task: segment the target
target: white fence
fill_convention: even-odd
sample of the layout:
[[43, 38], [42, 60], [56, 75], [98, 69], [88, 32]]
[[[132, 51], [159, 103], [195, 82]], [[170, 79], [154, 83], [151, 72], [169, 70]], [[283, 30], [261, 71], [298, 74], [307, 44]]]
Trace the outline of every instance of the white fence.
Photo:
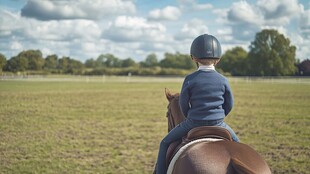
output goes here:
[[[72, 82], [178, 82], [182, 83], [185, 77], [158, 77], [136, 76], [84, 76], [64, 75], [1, 75], [0, 80], [5, 80], [28, 81], [49, 81]], [[310, 77], [299, 77], [294, 77], [228, 77], [229, 81], [232, 83], [244, 82], [249, 83], [263, 82], [264, 83], [290, 83], [294, 84], [298, 83], [299, 84], [310, 84]]]
[[156, 77], [136, 76], [84, 76], [64, 75], [19, 75], [21, 76], [15, 75], [2, 75], [1, 77], [0, 75], [0, 80], [5, 80], [26, 81], [47, 81], [74, 82], [182, 82], [184, 78], [180, 77]]
[[230, 82], [235, 83], [242, 81], [248, 83], [262, 82], [263, 83], [284, 83], [301, 84], [310, 84], [310, 77], [292, 76], [286, 76], [278, 77], [274, 76], [264, 77], [252, 77], [246, 76], [248, 77], [231, 77], [229, 78]]

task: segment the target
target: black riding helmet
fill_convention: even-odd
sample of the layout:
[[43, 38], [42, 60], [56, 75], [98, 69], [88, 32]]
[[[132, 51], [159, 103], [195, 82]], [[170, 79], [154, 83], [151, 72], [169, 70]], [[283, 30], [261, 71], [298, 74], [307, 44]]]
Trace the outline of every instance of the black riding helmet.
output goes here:
[[194, 39], [194, 40], [192, 43], [190, 52], [191, 56], [196, 57], [194, 58], [203, 59], [207, 58], [210, 59], [220, 59], [221, 55], [221, 46], [219, 42], [214, 36], [206, 34], [203, 34]]

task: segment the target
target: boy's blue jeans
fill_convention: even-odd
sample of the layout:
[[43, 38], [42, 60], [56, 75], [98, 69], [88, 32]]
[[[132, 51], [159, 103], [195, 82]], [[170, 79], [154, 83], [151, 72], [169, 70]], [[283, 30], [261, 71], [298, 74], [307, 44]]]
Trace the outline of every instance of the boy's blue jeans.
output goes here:
[[173, 142], [180, 139], [181, 138], [187, 134], [192, 128], [202, 126], [218, 126], [226, 128], [231, 134], [232, 137], [234, 141], [239, 142], [239, 140], [237, 136], [233, 130], [222, 120], [206, 121], [197, 121], [189, 119], [186, 119], [186, 120], [182, 122], [169, 132], [166, 136], [161, 142], [157, 160], [157, 168], [156, 173], [159, 174], [166, 174], [167, 170], [166, 161], [166, 155], [169, 145]]

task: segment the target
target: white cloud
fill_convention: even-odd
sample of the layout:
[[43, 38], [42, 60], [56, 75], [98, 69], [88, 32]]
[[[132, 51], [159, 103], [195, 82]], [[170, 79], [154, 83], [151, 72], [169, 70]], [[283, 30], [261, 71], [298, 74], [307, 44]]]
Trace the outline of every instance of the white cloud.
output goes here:
[[136, 12], [135, 6], [132, 1], [120, 0], [91, 0], [93, 1], [85, 0], [67, 0], [63, 1], [45, 0], [29, 0], [26, 5], [22, 8], [21, 13], [22, 16], [34, 18], [41, 20], [52, 20], [75, 19], [99, 19], [102, 17], [110, 15], [126, 14], [129, 13], [131, 14]]
[[177, 20], [181, 15], [181, 10], [180, 12], [179, 8], [172, 6], [168, 6], [162, 9], [156, 9], [149, 12], [149, 18], [155, 20]]
[[94, 44], [96, 43], [90, 42], [86, 42], [82, 43], [82, 50], [86, 52], [97, 52], [98, 50], [98, 45]]
[[213, 8], [213, 5], [209, 3], [201, 3], [201, 4], [197, 2], [195, 1], [197, 0], [178, 0], [179, 5], [180, 3], [180, 8], [185, 11], [198, 10], [198, 11], [203, 10], [208, 10]]
[[299, 58], [303, 59], [306, 58], [310, 58], [310, 51], [309, 47], [310, 43], [310, 8], [302, 13], [299, 21], [299, 28], [298, 33], [292, 33], [290, 37], [294, 39], [291, 39], [292, 43], [293, 44], [297, 46], [297, 53], [296, 57]]
[[[25, 49], [40, 49], [43, 53], [45, 55], [53, 53], [57, 53], [60, 56], [68, 56], [73, 55], [76, 50], [77, 45], [86, 42], [96, 42], [100, 40], [101, 34], [101, 30], [97, 23], [93, 21], [87, 20], [82, 20], [40, 21], [32, 19], [22, 17], [17, 14], [12, 13], [5, 11], [0, 10], [0, 37], [1, 42], [0, 46], [0, 50], [10, 57], [17, 55], [21, 51]], [[85, 55], [83, 54], [79, 54], [77, 58]], [[75, 40], [78, 44], [73, 44]]]
[[234, 3], [228, 11], [227, 14], [228, 25], [230, 25], [232, 29], [232, 33], [235, 38], [240, 41], [248, 41], [254, 39], [255, 34], [263, 29], [269, 28], [276, 29], [281, 33], [286, 34], [286, 30], [285, 30], [284, 26], [288, 24], [302, 9], [296, 0], [285, 0], [281, 1], [273, 0], [259, 0], [256, 7], [255, 4], [250, 4], [246, 1], [242, 1]]
[[298, 17], [301, 11], [303, 11], [303, 6], [299, 5], [297, 0], [284, 0], [280, 1], [276, 0], [257, 0], [257, 6], [254, 4], [250, 4], [245, 1], [240, 1], [233, 4], [227, 14], [227, 18], [231, 23], [240, 24], [245, 24], [261, 26], [280, 26], [287, 25], [294, 17]]
[[16, 50], [21, 51], [23, 48], [22, 44], [20, 42], [16, 41], [12, 41], [10, 44], [9, 48], [12, 50]]
[[301, 17], [299, 22], [299, 26], [300, 34], [306, 39], [310, 40], [310, 10], [309, 10], [305, 11], [305, 12], [301, 14]]
[[10, 36], [12, 34], [12, 30], [17, 30], [21, 28], [20, 17], [17, 15], [8, 11], [0, 9], [0, 35], [1, 37]]
[[263, 22], [263, 18], [258, 10], [259, 9], [257, 9], [249, 4], [245, 1], [238, 1], [240, 2], [233, 3], [233, 4], [228, 12], [228, 16], [227, 16], [229, 21], [235, 24], [244, 24], [261, 25]]
[[103, 32], [103, 37], [110, 40], [118, 42], [138, 42], [142, 41], [159, 42], [159, 41], [163, 42], [167, 41], [171, 39], [166, 34], [166, 27], [160, 23], [153, 22], [149, 22], [144, 18], [138, 17], [120, 16], [115, 19], [115, 21], [111, 23], [107, 30]]
[[225, 44], [229, 43], [233, 43], [235, 42], [233, 37], [232, 34], [232, 29], [229, 27], [221, 29], [219, 29], [217, 30], [216, 34], [221, 43]]
[[[250, 4], [246, 1], [242, 1], [234, 3], [229, 9], [226, 14], [221, 14], [217, 20], [223, 24], [226, 25], [232, 29], [232, 34], [233, 40], [227, 42], [227, 44], [232, 45], [233, 43], [236, 45], [249, 45], [251, 41], [253, 41], [256, 33], [261, 31], [263, 29], [275, 29], [280, 33], [284, 35], [291, 40], [291, 43], [297, 47], [296, 53], [298, 58], [303, 58], [310, 53], [308, 46], [310, 43], [309, 41], [310, 37], [310, 11], [308, 10], [305, 11], [303, 5], [299, 4], [297, 0], [285, 0], [281, 1], [275, 0], [259, 0], [254, 4]], [[214, 12], [218, 12], [222, 9], [219, 9]], [[292, 28], [288, 28], [289, 24]]]
[[193, 7], [194, 10], [208, 10], [213, 8], [213, 5], [207, 3], [205, 4], [194, 4]]
[[[226, 17], [227, 22], [225, 23], [229, 28], [230, 26], [232, 32], [231, 32], [234, 39], [230, 42], [228, 43], [234, 42], [238, 44], [244, 44], [244, 42], [250, 43], [249, 41], [254, 38], [256, 32], [260, 30], [260, 27], [263, 23], [263, 17], [260, 12], [256, 7], [249, 4], [245, 1], [240, 1], [232, 4], [232, 5], [227, 11], [227, 15], [223, 15], [219, 16], [222, 17], [220, 20], [225, 20], [223, 17]], [[230, 39], [227, 37], [226, 35], [226, 39]]]
[[287, 30], [284, 26], [263, 26], [262, 29], [272, 29], [277, 30], [281, 35], [282, 33], [285, 37], [289, 37], [290, 32], [289, 34]]
[[305, 38], [301, 35], [297, 33], [291, 33], [290, 36], [290, 38], [295, 38], [293, 39], [289, 39], [291, 40], [291, 44], [296, 46], [297, 49], [296, 54], [296, 58], [303, 59], [310, 58], [310, 48], [309, 50], [310, 40], [306, 38]]
[[299, 13], [301, 9], [301, 7], [298, 3], [298, 0], [280, 0], [282, 1], [274, 0], [258, 0], [257, 3], [258, 6], [263, 13], [265, 17], [265, 19], [269, 19], [276, 18], [276, 19], [284, 17], [290, 17], [295, 15]]
[[219, 35], [231, 35], [232, 33], [231, 29], [229, 28], [225, 28], [221, 29], [218, 29], [217, 32]]
[[103, 33], [102, 38], [109, 41], [108, 42], [111, 48], [106, 50], [105, 51], [121, 57], [123, 58], [132, 57], [140, 61], [145, 58], [148, 54], [152, 53], [163, 54], [164, 52], [175, 51], [172, 47], [174, 42], [172, 37], [168, 34], [165, 26], [159, 22], [149, 21], [146, 19], [141, 17], [123, 16], [118, 16], [114, 21], [110, 23], [108, 27]]
[[282, 1], [274, 0], [259, 0], [257, 3], [258, 6], [263, 15], [265, 20], [265, 24], [270, 25], [285, 25], [289, 23], [291, 19], [298, 16], [303, 9], [303, 8], [300, 4], [299, 5], [297, 0], [280, 0]]
[[181, 30], [182, 31], [175, 36], [175, 37], [177, 40], [181, 40], [190, 39], [192, 40], [198, 36], [205, 33], [209, 33], [209, 30], [206, 24], [202, 20], [198, 19], [192, 19], [192, 20], [185, 24], [184, 25]]
[[31, 21], [29, 24], [25, 29], [25, 33], [27, 37], [40, 40], [60, 40], [67, 41], [79, 39], [86, 41], [99, 39], [101, 35], [101, 30], [97, 24], [92, 21], [86, 20], [65, 20], [63, 21], [51, 21], [43, 22]]

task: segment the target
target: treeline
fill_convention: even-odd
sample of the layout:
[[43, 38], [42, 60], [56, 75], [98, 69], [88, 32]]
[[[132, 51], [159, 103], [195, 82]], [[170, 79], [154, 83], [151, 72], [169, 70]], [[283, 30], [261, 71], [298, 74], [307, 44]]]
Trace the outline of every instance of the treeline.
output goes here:
[[[27, 50], [21, 52], [17, 55], [7, 60], [5, 56], [0, 53], [0, 71], [10, 72], [14, 73], [21, 72], [29, 74], [64, 74], [87, 75], [173, 75], [185, 75], [193, 71], [196, 67], [195, 63], [191, 60], [190, 55], [178, 53], [165, 53], [164, 58], [160, 61], [155, 54], [149, 54], [142, 62], [135, 62], [133, 58], [121, 59], [111, 54], [101, 54], [95, 59], [91, 58], [84, 62], [68, 57], [59, 57], [56, 55], [49, 55], [44, 58], [40, 50]], [[255, 39], [249, 47], [249, 53], [241, 47], [236, 47], [229, 50], [224, 53], [218, 65], [216, 66], [218, 71], [227, 75], [240, 76], [273, 76], [310, 75], [310, 59], [299, 62], [295, 57], [296, 47], [290, 44], [289, 40], [275, 30], [263, 30], [255, 35]]]
[[191, 70], [195, 69], [195, 65], [190, 59], [189, 55], [178, 53], [173, 54], [171, 53], [165, 53], [164, 58], [160, 62], [155, 54], [149, 54], [145, 59], [145, 60], [137, 63], [131, 58], [129, 58], [122, 60], [118, 58], [111, 54], [104, 54], [100, 55], [97, 59], [92, 59], [86, 60], [85, 65], [87, 69], [93, 70], [85, 73], [88, 75], [99, 75], [103, 74], [110, 75], [125, 75], [129, 74], [136, 75], [183, 75], [188, 74]]
[[28, 74], [64, 74], [87, 75], [126, 75], [130, 74], [135, 75], [183, 75], [187, 74], [194, 69], [196, 65], [192, 62], [189, 56], [178, 52], [174, 54], [170, 53], [166, 53], [164, 59], [159, 61], [155, 54], [148, 55], [145, 60], [137, 63], [132, 58], [122, 59], [116, 57], [112, 54], [100, 54], [97, 59], [89, 59], [82, 63], [81, 61], [68, 57], [62, 57], [60, 58], [56, 55], [48, 55], [44, 59], [41, 50], [27, 50], [22, 52], [8, 60], [6, 60], [5, 56], [0, 53], [0, 66], [3, 71], [16, 73], [19, 72], [25, 72]]

